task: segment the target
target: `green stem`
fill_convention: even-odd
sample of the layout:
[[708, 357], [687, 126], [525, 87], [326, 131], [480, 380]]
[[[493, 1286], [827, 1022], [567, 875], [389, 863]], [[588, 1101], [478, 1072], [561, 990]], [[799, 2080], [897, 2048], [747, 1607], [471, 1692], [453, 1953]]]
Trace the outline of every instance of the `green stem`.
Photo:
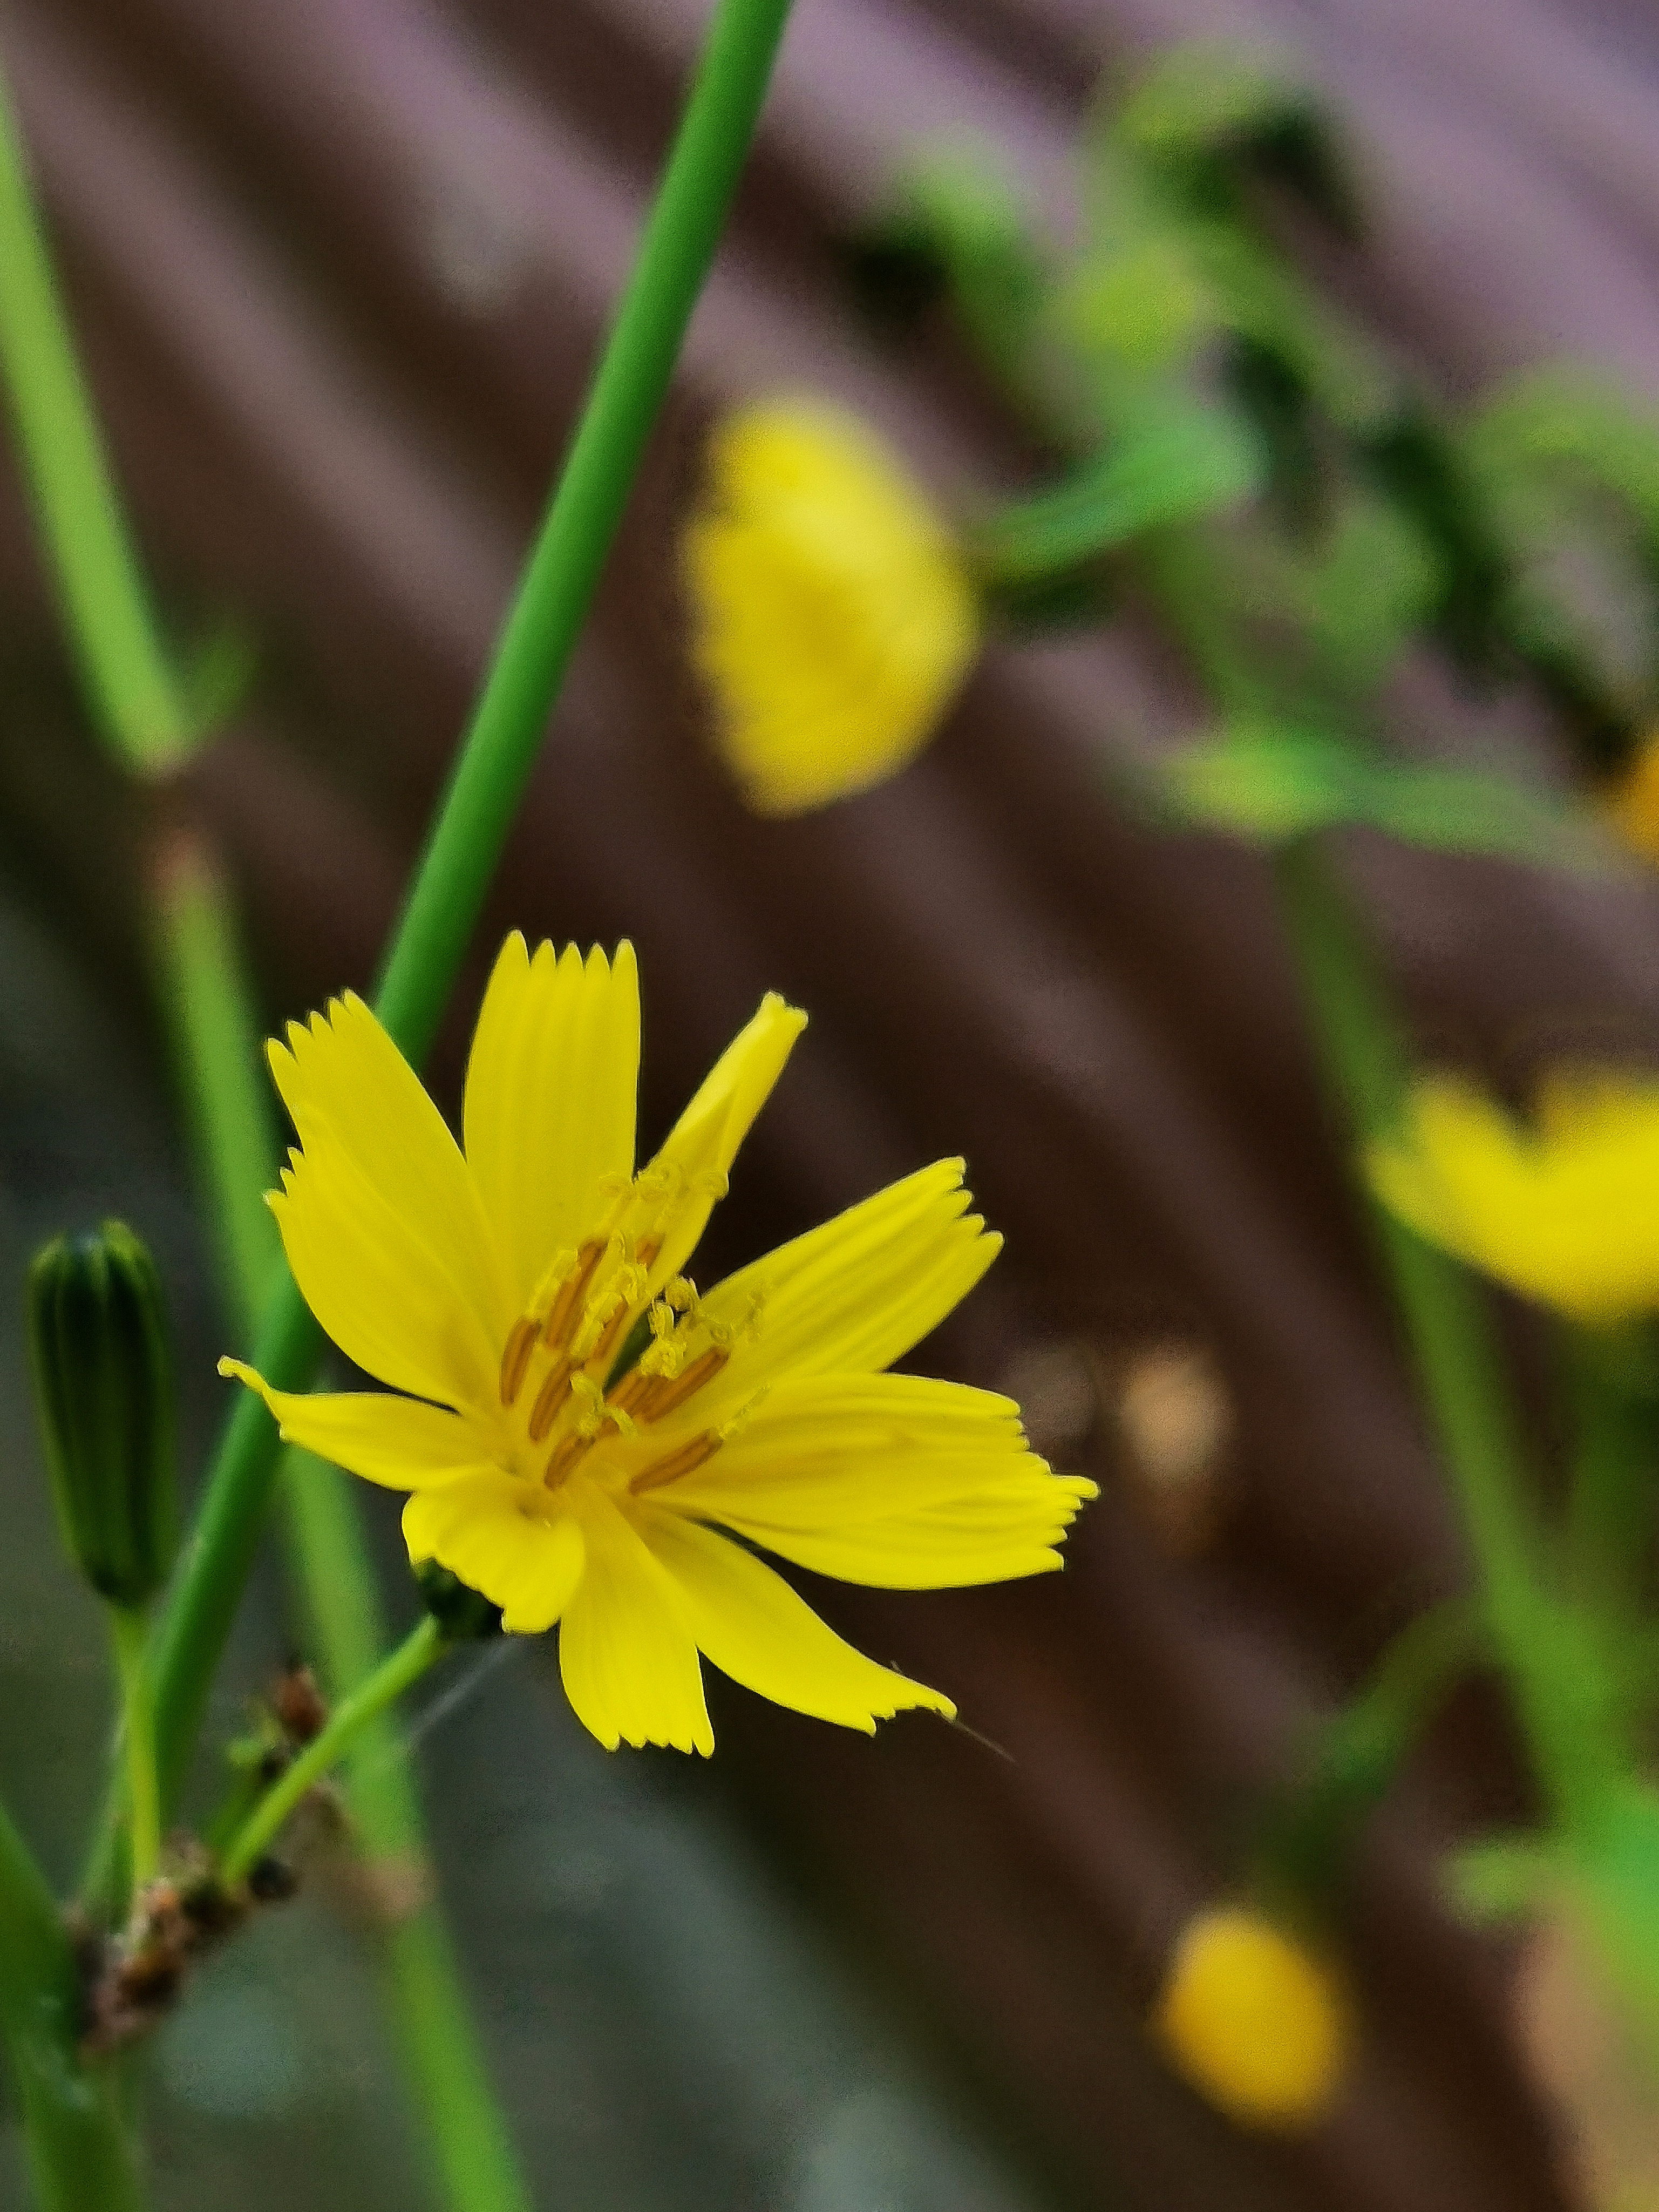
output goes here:
[[145, 776], [163, 772], [187, 751], [191, 735], [187, 714], [158, 635], [58, 294], [40, 222], [29, 189], [23, 147], [3, 82], [0, 82], [0, 356], [40, 527], [49, 544], [82, 674], [104, 727], [131, 770]]
[[224, 1856], [220, 1874], [228, 1886], [242, 1881], [266, 1850], [300, 1802], [353, 1747], [363, 1730], [423, 1674], [447, 1646], [439, 1625], [428, 1615], [378, 1668], [336, 1707], [325, 1727], [265, 1795]]
[[82, 2067], [77, 2055], [78, 2010], [75, 1960], [69, 1936], [44, 1876], [3, 1808], [0, 1807], [0, 2025], [15, 2079], [37, 2212], [141, 2212], [144, 2199], [133, 2146], [124, 2120], [112, 2069]]
[[131, 1821], [132, 1884], [137, 1888], [154, 1879], [159, 1865], [161, 1838], [161, 1805], [155, 1758], [153, 1693], [149, 1661], [147, 1616], [143, 1609], [112, 1605], [107, 1608], [122, 1693], [122, 1725]]
[[[672, 371], [756, 125], [791, 0], [720, 0], [639, 255], [555, 496], [522, 580], [385, 965], [376, 1012], [411, 1062], [423, 1058], [464, 955]], [[158, 1670], [158, 1747], [165, 1791], [175, 1789], [199, 1725], [210, 1681], [261, 1534], [276, 1458], [276, 1430], [260, 1401], [243, 1393], [222, 1438], [199, 1518], [162, 1625]], [[290, 1281], [274, 1297], [255, 1345], [255, 1364], [277, 1388], [303, 1388], [322, 1340]]]
[[280, 1243], [264, 1194], [276, 1182], [276, 1146], [261, 1042], [224, 877], [205, 838], [186, 828], [172, 833], [151, 871], [150, 902], [157, 975], [220, 1265], [222, 1288], [240, 1346], [248, 1346], [283, 1267]]
[[[387, 1713], [364, 1727], [345, 1770], [349, 1817], [373, 1892], [385, 1899], [383, 1963], [386, 2008], [411, 2097], [457, 2212], [528, 2212], [529, 2200], [432, 1886], [424, 1823], [413, 1775], [395, 1720]], [[159, 960], [178, 1060], [219, 1243], [228, 1298], [244, 1345], [252, 1336], [270, 1277], [283, 1264], [272, 1221], [260, 1194], [275, 1179], [275, 1144], [251, 1006], [226, 883], [201, 842], [174, 839], [157, 872], [154, 898]], [[305, 1593], [325, 1691], [337, 1703], [374, 1672], [387, 1645], [383, 1606], [349, 1477], [311, 1455], [289, 1449], [281, 1461], [284, 1522], [296, 1578]]]
[[[1560, 1675], [1571, 1645], [1570, 1627], [1545, 1577], [1540, 1534], [1527, 1504], [1532, 1486], [1483, 1292], [1462, 1267], [1379, 1208], [1374, 1212], [1378, 1237], [1425, 1395], [1455, 1489], [1496, 1647], [1514, 1688], [1541, 1779], [1559, 1813], [1571, 1816], [1595, 1797], [1618, 1756], [1597, 1717]], [[1387, 1132], [1398, 1118], [1407, 1060], [1404, 1046], [1358, 927], [1310, 840], [1282, 850], [1274, 864], [1281, 901], [1330, 1079], [1361, 1144]]]
[[1454, 1686], [1481, 1650], [1479, 1609], [1465, 1600], [1432, 1607], [1414, 1618], [1393, 1638], [1357, 1694], [1320, 1729], [1303, 1763], [1300, 1778], [1273, 1809], [1257, 1855], [1259, 1882], [1268, 1893], [1281, 1893], [1292, 1905], [1325, 1895], [1340, 1877], [1358, 1830], [1390, 1788], [1395, 1777]]

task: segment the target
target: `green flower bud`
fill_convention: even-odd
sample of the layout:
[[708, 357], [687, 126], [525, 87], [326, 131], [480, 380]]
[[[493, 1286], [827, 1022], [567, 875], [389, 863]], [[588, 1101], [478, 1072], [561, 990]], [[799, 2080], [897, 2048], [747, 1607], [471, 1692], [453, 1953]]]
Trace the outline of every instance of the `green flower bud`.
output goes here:
[[171, 1570], [178, 1541], [172, 1375], [165, 1339], [161, 1280], [146, 1247], [125, 1224], [107, 1220], [98, 1231], [76, 1237], [59, 1237], [35, 1255], [27, 1289], [29, 1347], [38, 1415], [63, 1540], [87, 1580], [108, 1601], [125, 1608], [142, 1606], [161, 1588]]
[[485, 1639], [502, 1633], [502, 1610], [433, 1559], [416, 1565], [413, 1571], [425, 1607], [450, 1642]]

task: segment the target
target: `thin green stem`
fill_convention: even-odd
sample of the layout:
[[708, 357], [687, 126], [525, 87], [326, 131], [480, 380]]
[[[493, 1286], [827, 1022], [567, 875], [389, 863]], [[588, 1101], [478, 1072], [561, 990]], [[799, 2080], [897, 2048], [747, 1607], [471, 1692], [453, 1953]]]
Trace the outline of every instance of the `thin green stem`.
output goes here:
[[[668, 384], [752, 136], [791, 0], [720, 0], [640, 252], [553, 501], [532, 552], [389, 952], [376, 1002], [380, 1018], [412, 1062], [424, 1057], [470, 939]], [[210, 1475], [205, 1499], [162, 1626], [158, 1669], [158, 1747], [165, 1792], [176, 1787], [204, 1709], [208, 1689], [262, 1531], [276, 1460], [276, 1430], [260, 1401], [245, 1393], [232, 1413]], [[276, 1387], [301, 1389], [311, 1373], [322, 1339], [290, 1282], [275, 1295], [255, 1346], [255, 1363]]]
[[205, 837], [186, 828], [173, 831], [155, 859], [149, 890], [156, 970], [209, 1217], [214, 1224], [222, 1292], [241, 1347], [248, 1346], [283, 1267], [280, 1243], [263, 1194], [275, 1184], [277, 1150], [260, 1038], [225, 880]]
[[220, 1874], [228, 1886], [241, 1881], [263, 1856], [301, 1799], [351, 1750], [362, 1731], [423, 1674], [447, 1646], [438, 1624], [428, 1615], [378, 1668], [335, 1708], [324, 1729], [300, 1753], [261, 1801], [225, 1854]]
[[148, 1619], [143, 1609], [111, 1605], [107, 1609], [122, 1694], [122, 1730], [131, 1826], [132, 1882], [136, 1888], [153, 1880], [159, 1867], [161, 1836], [161, 1803], [155, 1756], [153, 1692], [149, 1656]]
[[[428, 2134], [451, 2203], [460, 2212], [528, 2212], [529, 2198], [433, 1887], [422, 1807], [396, 1719], [388, 1712], [365, 1726], [344, 1767], [348, 1808], [372, 1893], [384, 1901], [383, 1972], [386, 2008], [416, 2118]], [[153, 886], [155, 931], [163, 992], [218, 1243], [228, 1303], [246, 1346], [282, 1254], [261, 1192], [275, 1180], [275, 1139], [228, 889], [203, 841], [175, 839], [164, 854]], [[325, 1693], [337, 1703], [374, 1672], [387, 1645], [383, 1605], [349, 1478], [326, 1462], [290, 1448], [280, 1462], [283, 1519], [296, 1580], [304, 1593]]]
[[3, 1808], [0, 1808], [0, 2022], [21, 2104], [32, 2184], [38, 2212], [142, 2212], [143, 2199], [137, 2160], [109, 2068], [82, 2068], [77, 2053], [78, 2008], [75, 1960], [70, 1938], [44, 1875]]
[[[1379, 1245], [1459, 1502], [1496, 1648], [1516, 1696], [1539, 1772], [1559, 1814], [1571, 1818], [1595, 1800], [1620, 1759], [1597, 1680], [1599, 1668], [1547, 1577], [1528, 1470], [1484, 1293], [1463, 1267], [1379, 1208], [1373, 1210]], [[1407, 1055], [1359, 929], [1311, 840], [1285, 848], [1274, 862], [1281, 902], [1329, 1079], [1361, 1145], [1389, 1131], [1399, 1114]]]
[[27, 177], [23, 146], [3, 82], [0, 82], [0, 357], [40, 527], [49, 544], [85, 682], [106, 731], [131, 769], [142, 775], [162, 773], [189, 749], [191, 722], [157, 632], [70, 332]]

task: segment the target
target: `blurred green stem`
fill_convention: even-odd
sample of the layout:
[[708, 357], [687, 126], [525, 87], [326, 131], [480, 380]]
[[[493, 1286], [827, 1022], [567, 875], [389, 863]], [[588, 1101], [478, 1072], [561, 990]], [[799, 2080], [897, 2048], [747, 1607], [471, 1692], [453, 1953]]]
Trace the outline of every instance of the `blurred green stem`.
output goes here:
[[37, 2212], [141, 2212], [144, 2202], [135, 2149], [119, 2107], [117, 2082], [109, 2066], [83, 2067], [77, 2051], [79, 2004], [73, 1946], [43, 1875], [5, 1811], [0, 1807], [0, 2022], [17, 2090]]
[[[0, 352], [46, 542], [51, 548], [72, 641], [100, 729], [130, 772], [155, 775], [180, 758], [191, 736], [191, 715], [155, 625], [23, 171], [21, 144], [0, 84]], [[283, 1263], [263, 1193], [274, 1180], [276, 1146], [252, 1006], [222, 877], [204, 840], [180, 827], [163, 844], [151, 885], [159, 967], [210, 1217], [217, 1224], [222, 1286], [240, 1345], [250, 1344]], [[386, 1904], [385, 1994], [414, 2104], [427, 2124], [455, 2212], [527, 2212], [528, 2201], [431, 1887], [420, 1806], [394, 1723], [383, 1719], [364, 1741], [347, 1789], [354, 1824]], [[386, 1641], [378, 1590], [346, 1479], [333, 1468], [294, 1458], [284, 1488], [294, 1559], [315, 1621], [326, 1690], [338, 1698], [373, 1670]], [[161, 1833], [151, 1669], [137, 1626], [114, 1623], [125, 1686], [135, 1879], [154, 1871]]]
[[[381, 1712], [363, 1726], [346, 1764], [345, 1795], [370, 1893], [380, 1909], [386, 2004], [417, 2114], [431, 2136], [449, 2203], [459, 2212], [528, 2212], [530, 2199], [489, 2074], [432, 1883], [422, 1810], [410, 1763], [393, 1717]], [[155, 877], [154, 908], [159, 971], [212, 1219], [217, 1224], [227, 1300], [246, 1345], [283, 1262], [264, 1191], [275, 1182], [276, 1146], [259, 1045], [226, 882], [200, 839], [175, 837], [164, 852]], [[291, 1449], [282, 1455], [282, 1492], [289, 1547], [313, 1629], [324, 1687], [331, 1702], [347, 1698], [378, 1667], [387, 1642], [381, 1598], [348, 1477], [311, 1455]]]
[[5, 86], [0, 81], [0, 357], [39, 521], [47, 544], [86, 685], [106, 733], [131, 771], [147, 776], [163, 772], [190, 748], [189, 718], [159, 636], [119, 502], [115, 496], [98, 426], [57, 289], [52, 262], [29, 188], [24, 150]]
[[273, 1843], [287, 1819], [304, 1798], [355, 1746], [366, 1728], [379, 1718], [427, 1670], [446, 1647], [442, 1632], [432, 1617], [424, 1615], [405, 1640], [335, 1707], [324, 1728], [293, 1761], [263, 1797], [226, 1852], [219, 1872], [227, 1887], [242, 1881]]
[[[1595, 1802], [1621, 1759], [1602, 1717], [1575, 1681], [1563, 1679], [1578, 1656], [1571, 1621], [1545, 1577], [1542, 1547], [1528, 1502], [1531, 1487], [1503, 1362], [1494, 1341], [1484, 1291], [1456, 1261], [1421, 1240], [1382, 1208], [1373, 1218], [1420, 1382], [1454, 1482], [1496, 1650], [1514, 1688], [1540, 1780], [1558, 1814], [1571, 1820]], [[1274, 863], [1281, 902], [1328, 1077], [1360, 1146], [1390, 1129], [1398, 1115], [1407, 1065], [1404, 1045], [1357, 921], [1311, 840], [1283, 848]]]
[[111, 1605], [107, 1609], [122, 1694], [122, 1729], [131, 1826], [132, 1886], [137, 1889], [155, 1878], [161, 1856], [161, 1821], [155, 1750], [154, 1707], [148, 1649], [148, 1619], [143, 1609]]
[[[526, 567], [387, 957], [375, 1006], [383, 1023], [412, 1063], [424, 1058], [476, 924], [495, 863], [520, 799], [708, 268], [757, 121], [791, 0], [720, 0], [631, 276], [550, 509]], [[177, 1787], [262, 1529], [277, 1455], [276, 1428], [259, 1400], [242, 1392], [230, 1416], [161, 1632], [158, 1683], [158, 1744], [164, 1791]], [[313, 1370], [321, 1337], [290, 1281], [283, 1284], [263, 1321], [252, 1357], [260, 1371], [279, 1389], [302, 1389]]]

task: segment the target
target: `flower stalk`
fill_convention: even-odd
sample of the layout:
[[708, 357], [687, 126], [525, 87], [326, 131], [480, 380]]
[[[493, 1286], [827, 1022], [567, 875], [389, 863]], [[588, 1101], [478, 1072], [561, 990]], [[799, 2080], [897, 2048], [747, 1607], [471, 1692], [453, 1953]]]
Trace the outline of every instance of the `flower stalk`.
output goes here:
[[224, 1854], [220, 1875], [228, 1887], [244, 1880], [276, 1838], [287, 1819], [306, 1796], [350, 1750], [362, 1733], [427, 1671], [445, 1648], [445, 1639], [436, 1622], [428, 1617], [418, 1623], [405, 1640], [337, 1706], [325, 1728], [295, 1758], [262, 1799]]
[[161, 1835], [161, 1802], [155, 1757], [154, 1707], [149, 1663], [147, 1611], [143, 1607], [112, 1606], [107, 1609], [122, 1694], [122, 1730], [129, 1804], [132, 1884], [139, 1889], [155, 1877], [160, 1863]]
[[[791, 0], [720, 0], [640, 252], [557, 488], [525, 572], [388, 953], [375, 1003], [385, 1028], [413, 1063], [424, 1058], [469, 941], [677, 360], [757, 121]], [[178, 1588], [164, 1619], [158, 1667], [158, 1749], [165, 1793], [176, 1787], [205, 1707], [210, 1684], [256, 1551], [275, 1471], [278, 1437], [267, 1413], [251, 1397], [234, 1407], [210, 1474], [205, 1499]], [[313, 1370], [322, 1336], [289, 1281], [276, 1293], [257, 1339], [253, 1364], [278, 1388], [301, 1388]]]

